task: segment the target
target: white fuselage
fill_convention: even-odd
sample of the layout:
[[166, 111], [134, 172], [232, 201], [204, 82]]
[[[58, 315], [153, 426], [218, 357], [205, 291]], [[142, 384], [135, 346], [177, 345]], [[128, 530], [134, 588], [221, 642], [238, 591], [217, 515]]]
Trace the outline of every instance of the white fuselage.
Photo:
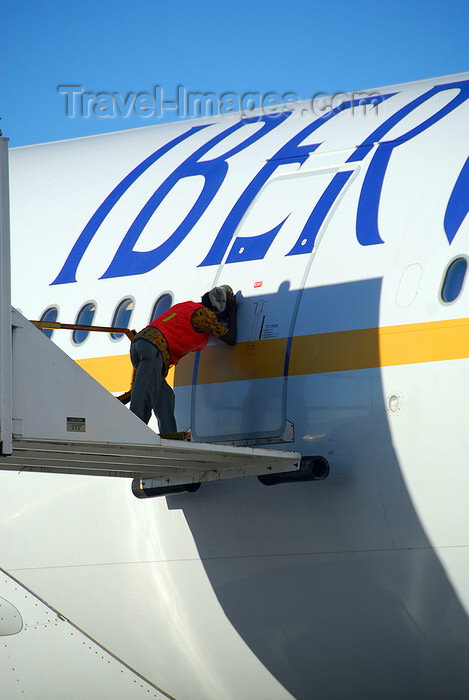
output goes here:
[[[214, 341], [200, 355], [184, 358], [174, 375], [178, 426], [199, 441], [269, 445], [327, 458], [331, 472], [325, 481], [265, 487], [255, 477], [203, 484], [198, 493], [144, 500], [133, 498], [128, 479], [0, 472], [1, 576], [0, 597], [26, 617], [21, 605], [40, 606], [45, 620], [3, 637], [9, 658], [23, 670], [6, 673], [10, 697], [21, 697], [20, 689], [39, 688], [37, 697], [165, 697], [196, 699], [466, 698], [469, 685], [469, 546], [467, 398], [469, 394], [469, 285], [462, 283], [453, 301], [442, 299], [442, 287], [451, 261], [469, 258], [469, 74], [375, 90], [361, 107], [350, 101], [321, 115], [299, 110], [241, 120], [237, 114], [11, 150], [12, 303], [29, 319], [39, 319], [47, 309], [56, 308], [59, 321], [74, 323], [85, 303], [95, 306], [94, 325], [111, 326], [119, 303], [129, 299], [129, 327], [139, 329], [149, 323], [155, 301], [169, 293], [173, 303], [199, 297], [216, 283], [230, 284], [239, 296], [238, 344], [232, 349]], [[52, 340], [115, 393], [129, 389], [128, 339], [96, 333], [77, 345], [68, 331], [55, 330]], [[45, 665], [25, 663], [39, 649], [56, 667], [54, 680]], [[46, 614], [51, 608], [70, 621], [58, 633]]]

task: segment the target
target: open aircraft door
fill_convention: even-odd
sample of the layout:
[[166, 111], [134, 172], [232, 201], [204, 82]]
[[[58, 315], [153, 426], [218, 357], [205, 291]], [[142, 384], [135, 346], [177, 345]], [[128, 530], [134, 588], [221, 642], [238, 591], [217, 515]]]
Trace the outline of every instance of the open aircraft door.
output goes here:
[[245, 213], [232, 237], [232, 241], [214, 279], [214, 285], [229, 284], [238, 295], [238, 344], [232, 348], [212, 339], [206, 349], [196, 357], [193, 378], [191, 409], [191, 424], [193, 440], [214, 442], [221, 441], [248, 444], [292, 441], [294, 429], [286, 414], [286, 398], [289, 356], [293, 329], [303, 287], [322, 237], [330, 219], [353, 178], [353, 165], [292, 171], [292, 163], [277, 168], [274, 178], [268, 180]]

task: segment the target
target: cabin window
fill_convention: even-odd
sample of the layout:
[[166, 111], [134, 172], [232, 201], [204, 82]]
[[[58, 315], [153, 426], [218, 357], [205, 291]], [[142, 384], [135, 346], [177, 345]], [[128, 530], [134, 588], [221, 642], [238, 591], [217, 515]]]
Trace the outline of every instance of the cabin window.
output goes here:
[[173, 298], [171, 293], [164, 293], [157, 299], [153, 307], [150, 322], [154, 320], [159, 316], [164, 313], [172, 306]]
[[441, 298], [443, 302], [448, 303], [454, 302], [459, 296], [462, 290], [467, 269], [467, 259], [463, 257], [460, 257], [453, 260], [449, 265], [446, 270], [441, 290]]
[[[134, 300], [130, 298], [126, 298], [119, 303], [115, 311], [111, 326], [119, 328], [129, 328], [130, 320], [134, 307]], [[110, 333], [112, 340], [120, 340], [124, 335], [120, 333]]]
[[[40, 318], [41, 321], [56, 322], [58, 317], [58, 308], [54, 306], [55, 307], [50, 307], [46, 309], [43, 313]], [[54, 333], [53, 329], [41, 329], [44, 334], [50, 339]]]
[[[93, 320], [96, 312], [96, 303], [90, 302], [83, 306], [78, 313], [75, 323], [78, 325], [92, 325]], [[74, 330], [72, 334], [72, 339], [75, 344], [82, 344], [87, 338], [89, 334], [89, 330]]]

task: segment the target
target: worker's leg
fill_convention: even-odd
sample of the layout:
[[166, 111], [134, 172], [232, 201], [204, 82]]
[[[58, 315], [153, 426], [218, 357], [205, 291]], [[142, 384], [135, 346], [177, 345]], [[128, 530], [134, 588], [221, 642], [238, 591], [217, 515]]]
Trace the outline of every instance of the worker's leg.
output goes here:
[[157, 356], [161, 356], [159, 352], [155, 346], [144, 339], [139, 339], [131, 343], [130, 354], [131, 360], [133, 365], [136, 370], [136, 376], [132, 389], [130, 410], [146, 423], [149, 421], [156, 397], [158, 391], [158, 387], [161, 382], [162, 374], [158, 378], [156, 364]]
[[158, 420], [160, 433], [166, 434], [177, 432], [177, 427], [174, 415], [175, 399], [174, 392], [163, 377], [154, 406], [154, 411]]

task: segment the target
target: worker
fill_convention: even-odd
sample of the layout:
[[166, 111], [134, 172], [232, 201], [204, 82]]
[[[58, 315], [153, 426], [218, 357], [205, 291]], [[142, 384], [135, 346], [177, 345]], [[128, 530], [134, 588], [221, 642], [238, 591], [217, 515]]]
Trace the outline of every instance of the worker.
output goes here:
[[[189, 352], [202, 350], [206, 345], [210, 335], [232, 345], [236, 344], [237, 328], [236, 320], [237, 310], [236, 296], [228, 285], [216, 287], [202, 296], [201, 303], [190, 301], [177, 304], [158, 317], [136, 335], [131, 344], [130, 357], [136, 372], [131, 395], [130, 410], [147, 424], [153, 410], [158, 421], [161, 435], [169, 435], [178, 432], [174, 415], [175, 395], [166, 378], [170, 365], [176, 365], [181, 358]], [[221, 321], [227, 321], [227, 328]]]

